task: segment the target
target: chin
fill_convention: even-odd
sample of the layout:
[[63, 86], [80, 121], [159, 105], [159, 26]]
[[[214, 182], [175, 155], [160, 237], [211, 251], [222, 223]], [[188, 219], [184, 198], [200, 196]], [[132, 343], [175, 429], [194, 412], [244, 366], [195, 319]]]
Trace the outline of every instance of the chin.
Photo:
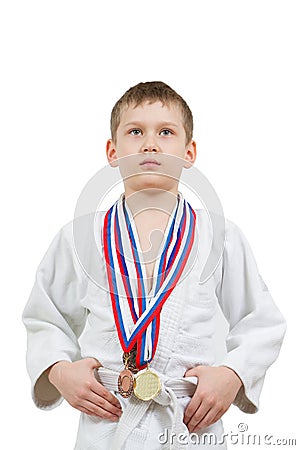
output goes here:
[[162, 190], [167, 191], [173, 190], [177, 188], [177, 183], [174, 183], [174, 180], [169, 177], [161, 175], [149, 174], [144, 174], [135, 178], [134, 183], [130, 183], [131, 185], [131, 189], [135, 191], [140, 191], [144, 189], [158, 189]]

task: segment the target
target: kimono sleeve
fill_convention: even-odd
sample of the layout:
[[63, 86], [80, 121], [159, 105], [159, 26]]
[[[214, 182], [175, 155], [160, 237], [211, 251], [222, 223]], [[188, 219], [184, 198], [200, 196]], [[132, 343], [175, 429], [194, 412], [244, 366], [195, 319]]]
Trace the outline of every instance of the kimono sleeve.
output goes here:
[[279, 353], [286, 328], [285, 320], [275, 304], [258, 270], [252, 251], [245, 237], [237, 226], [228, 221], [226, 231], [221, 280], [219, 284], [217, 293], [220, 305], [229, 325], [229, 331], [226, 341], [227, 355], [220, 365], [229, 367], [235, 371], [243, 382], [234, 402], [243, 412], [254, 413], [258, 410], [259, 398], [267, 369], [276, 359]]
[[60, 404], [62, 399], [60, 394], [48, 379], [47, 369], [56, 362], [62, 360], [73, 361], [80, 358], [80, 350], [78, 339], [85, 325], [87, 310], [81, 306], [81, 300], [84, 296], [86, 291], [86, 276], [78, 261], [72, 245], [72, 228], [69, 223], [56, 235], [37, 270], [35, 282], [28, 301], [23, 313], [23, 321], [27, 331], [27, 369], [31, 380], [32, 390], [32, 397], [37, 407], [45, 409], [51, 409]]

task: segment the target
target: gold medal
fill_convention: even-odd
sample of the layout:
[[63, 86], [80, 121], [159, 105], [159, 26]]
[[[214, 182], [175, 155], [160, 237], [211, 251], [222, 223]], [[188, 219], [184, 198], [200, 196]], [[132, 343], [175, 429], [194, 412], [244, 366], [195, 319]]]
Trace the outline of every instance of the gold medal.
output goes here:
[[161, 390], [161, 382], [159, 376], [148, 368], [146, 370], [136, 375], [133, 389], [135, 396], [141, 400], [146, 401], [152, 400], [158, 395]]

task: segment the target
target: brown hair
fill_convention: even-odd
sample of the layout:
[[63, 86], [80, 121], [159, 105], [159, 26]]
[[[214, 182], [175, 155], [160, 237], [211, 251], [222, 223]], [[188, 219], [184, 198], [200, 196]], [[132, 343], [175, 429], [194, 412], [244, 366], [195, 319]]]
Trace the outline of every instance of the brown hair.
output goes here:
[[193, 132], [193, 118], [191, 110], [183, 98], [178, 94], [168, 85], [160, 81], [154, 81], [152, 82], [142, 82], [132, 87], [128, 90], [125, 93], [116, 103], [112, 110], [110, 126], [111, 126], [111, 133], [113, 141], [116, 141], [116, 133], [121, 119], [121, 115], [125, 107], [132, 106], [136, 107], [147, 101], [153, 103], [159, 101], [164, 105], [176, 104], [180, 108], [183, 120], [183, 124], [186, 134], [186, 143], [188, 143], [192, 140]]

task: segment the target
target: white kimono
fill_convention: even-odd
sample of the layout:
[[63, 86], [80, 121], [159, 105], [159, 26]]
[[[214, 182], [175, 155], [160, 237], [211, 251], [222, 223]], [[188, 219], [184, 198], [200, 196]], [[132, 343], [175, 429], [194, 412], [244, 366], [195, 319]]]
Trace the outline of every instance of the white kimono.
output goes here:
[[[128, 420], [121, 431], [120, 424], [82, 414], [75, 449], [80, 450], [112, 449], [112, 443], [117, 433], [121, 436], [128, 427], [126, 438], [122, 441], [122, 450], [152, 450], [172, 448], [195, 449], [227, 448], [222, 437], [223, 430], [221, 420], [190, 438], [182, 420], [184, 411], [191, 397], [183, 393], [174, 395], [173, 386], [180, 384], [187, 369], [200, 365], [215, 365], [214, 330], [218, 303], [229, 325], [229, 331], [226, 341], [227, 353], [223, 361], [217, 363], [232, 368], [244, 382], [234, 402], [243, 412], [252, 413], [258, 410], [259, 398], [267, 368], [274, 362], [278, 355], [286, 327], [284, 319], [274, 303], [259, 273], [249, 244], [237, 226], [226, 219], [225, 244], [221, 260], [213, 274], [205, 283], [200, 283], [200, 275], [208, 255], [212, 241], [212, 233], [209, 218], [204, 210], [197, 210], [199, 250], [195, 264], [185, 279], [177, 285], [162, 308], [158, 346], [151, 368], [161, 375], [164, 389], [164, 400], [143, 402], [132, 396], [126, 400], [112, 387], [107, 386], [118, 397], [123, 409], [123, 416]], [[32, 397], [38, 408], [51, 409], [59, 405], [62, 399], [58, 391], [51, 385], [45, 372], [48, 367], [60, 360], [74, 361], [87, 357], [94, 357], [114, 375], [122, 370], [122, 351], [115, 326], [109, 291], [100, 288], [86, 272], [78, 260], [74, 245], [71, 222], [62, 228], [54, 239], [38, 268], [35, 283], [23, 315], [23, 319], [28, 332], [27, 368], [32, 382]], [[86, 261], [90, 259], [91, 268], [98, 271], [103, 285], [107, 286], [100, 230], [99, 233], [99, 255], [90, 255], [90, 236], [86, 236], [85, 243]], [[215, 439], [200, 442], [204, 433], [212, 433]], [[100, 228], [104, 213], [99, 211], [96, 222]], [[134, 421], [135, 407], [140, 417]], [[172, 430], [176, 432], [181, 436], [170, 436]]]

